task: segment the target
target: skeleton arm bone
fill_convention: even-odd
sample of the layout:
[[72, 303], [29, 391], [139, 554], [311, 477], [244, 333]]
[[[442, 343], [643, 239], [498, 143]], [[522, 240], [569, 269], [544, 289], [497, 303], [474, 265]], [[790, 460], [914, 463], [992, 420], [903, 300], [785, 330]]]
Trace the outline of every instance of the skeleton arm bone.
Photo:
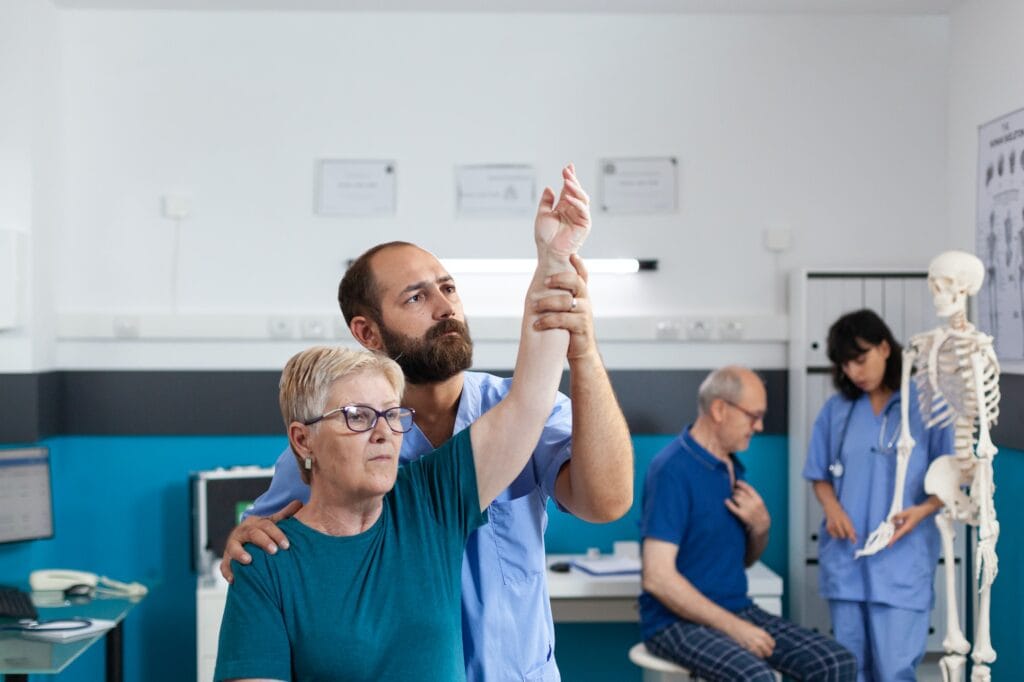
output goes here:
[[900, 394], [901, 431], [897, 446], [897, 457], [895, 481], [892, 502], [887, 517], [869, 536], [863, 548], [855, 553], [855, 558], [873, 555], [888, 546], [895, 533], [895, 526], [892, 520], [894, 516], [902, 511], [907, 466], [915, 444], [910, 432], [909, 423], [909, 384], [911, 371], [918, 352], [912, 341], [903, 352]]
[[993, 411], [990, 405], [991, 396], [986, 394], [984, 382], [984, 362], [979, 351], [971, 355], [974, 381], [979, 407], [978, 415], [979, 433], [976, 453], [977, 459], [974, 480], [971, 487], [971, 495], [978, 509], [979, 525], [976, 565], [983, 589], [990, 587], [998, 571], [998, 561], [995, 548], [999, 533], [999, 525], [996, 518], [993, 500], [994, 490], [992, 463], [998, 451], [991, 439], [989, 419]]
[[901, 432], [897, 445], [897, 463], [894, 494], [887, 520], [891, 521], [892, 517], [903, 510], [904, 489], [908, 464], [910, 456], [916, 443], [911, 435], [909, 414], [910, 404], [909, 388], [910, 376], [917, 355], [916, 348], [912, 345], [903, 351], [900, 393]]
[[994, 491], [992, 464], [997, 451], [990, 437], [990, 421], [995, 411], [993, 401], [998, 399], [998, 394], [985, 394], [985, 370], [983, 352], [979, 349], [972, 353], [970, 359], [973, 372], [973, 388], [976, 393], [978, 408], [978, 441], [975, 453], [977, 458], [971, 489], [971, 496], [977, 506], [979, 527], [975, 559], [977, 570], [977, 576], [980, 580], [979, 593], [978, 622], [975, 634], [975, 645], [971, 657], [975, 664], [972, 679], [990, 680], [988, 665], [996, 659], [996, 653], [991, 644], [990, 621], [991, 587], [998, 571], [996, 548], [1000, 527], [996, 520], [993, 497]]

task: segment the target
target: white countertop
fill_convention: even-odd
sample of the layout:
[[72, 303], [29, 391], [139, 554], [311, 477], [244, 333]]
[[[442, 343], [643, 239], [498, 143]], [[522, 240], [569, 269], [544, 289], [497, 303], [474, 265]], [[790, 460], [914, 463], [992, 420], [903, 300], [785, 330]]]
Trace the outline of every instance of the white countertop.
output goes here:
[[[549, 569], [546, 576], [551, 599], [596, 598], [636, 598], [641, 592], [641, 581], [640, 574], [605, 576], [594, 576], [575, 569], [565, 573], [554, 572]], [[748, 593], [751, 597], [781, 597], [783, 590], [783, 580], [760, 561], [747, 569]], [[548, 554], [546, 560], [548, 566], [557, 562], [567, 562], [585, 555], [566, 555]]]

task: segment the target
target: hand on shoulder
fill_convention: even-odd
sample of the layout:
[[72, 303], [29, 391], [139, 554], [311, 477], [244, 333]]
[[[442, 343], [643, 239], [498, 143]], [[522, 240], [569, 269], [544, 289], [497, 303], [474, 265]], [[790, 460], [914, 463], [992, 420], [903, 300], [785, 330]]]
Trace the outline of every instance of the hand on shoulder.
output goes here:
[[277, 525], [281, 521], [294, 515], [304, 505], [298, 500], [293, 500], [281, 510], [267, 517], [249, 516], [233, 529], [228, 538], [220, 567], [221, 573], [229, 583], [233, 583], [234, 577], [230, 562], [234, 560], [242, 564], [249, 564], [253, 558], [244, 548], [244, 544], [251, 544], [263, 548], [267, 553], [274, 554], [280, 549], [287, 550], [290, 546], [287, 538]]

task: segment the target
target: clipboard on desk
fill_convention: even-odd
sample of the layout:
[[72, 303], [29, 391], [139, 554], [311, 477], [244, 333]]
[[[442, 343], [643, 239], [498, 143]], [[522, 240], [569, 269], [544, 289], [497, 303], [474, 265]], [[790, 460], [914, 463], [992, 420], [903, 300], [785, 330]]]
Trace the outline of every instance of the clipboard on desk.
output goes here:
[[579, 558], [571, 561], [571, 567], [593, 576], [615, 576], [640, 574], [641, 570], [640, 558], [610, 555], [590, 558]]

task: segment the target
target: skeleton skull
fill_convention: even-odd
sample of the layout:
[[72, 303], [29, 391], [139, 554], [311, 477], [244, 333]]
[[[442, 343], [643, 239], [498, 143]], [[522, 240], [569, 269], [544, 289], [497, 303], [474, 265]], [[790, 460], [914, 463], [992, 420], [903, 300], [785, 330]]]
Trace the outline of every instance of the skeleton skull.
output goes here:
[[928, 275], [929, 287], [932, 293], [936, 311], [939, 317], [949, 317], [960, 312], [965, 312], [968, 297], [977, 293], [981, 287], [985, 273], [983, 262], [972, 254], [961, 251], [947, 251], [934, 258], [929, 266]]

